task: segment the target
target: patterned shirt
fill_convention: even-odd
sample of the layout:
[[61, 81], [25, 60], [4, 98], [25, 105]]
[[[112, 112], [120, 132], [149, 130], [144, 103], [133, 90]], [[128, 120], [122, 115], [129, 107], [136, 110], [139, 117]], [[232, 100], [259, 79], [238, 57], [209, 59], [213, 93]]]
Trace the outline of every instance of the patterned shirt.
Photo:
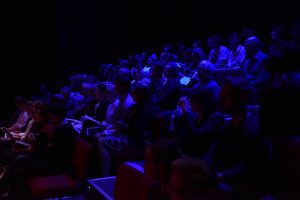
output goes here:
[[246, 51], [244, 47], [241, 45], [238, 46], [234, 49], [231, 50], [229, 54], [228, 62], [227, 63], [228, 67], [230, 67], [239, 66], [244, 60], [246, 55]]
[[134, 103], [134, 102], [131, 96], [128, 94], [125, 98], [121, 98], [121, 97], [115, 100], [108, 108], [106, 115], [106, 121], [108, 125], [112, 125], [116, 124], [120, 122], [125, 122], [125, 120], [129, 111], [129, 109]]
[[224, 46], [219, 46], [221, 47], [215, 48], [210, 51], [209, 60], [212, 64], [219, 65], [225, 64], [228, 58], [229, 54], [229, 50], [228, 48]]

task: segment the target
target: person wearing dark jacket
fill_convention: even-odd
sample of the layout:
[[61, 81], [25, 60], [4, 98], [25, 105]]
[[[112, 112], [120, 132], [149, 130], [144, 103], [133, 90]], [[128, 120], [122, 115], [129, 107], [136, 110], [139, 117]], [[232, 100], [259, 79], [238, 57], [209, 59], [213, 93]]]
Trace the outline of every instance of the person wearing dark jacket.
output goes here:
[[[237, 195], [237, 199], [255, 199], [257, 194], [260, 193], [264, 183], [264, 162], [268, 157], [267, 146], [265, 146], [261, 133], [259, 121], [257, 116], [249, 113], [246, 108], [249, 100], [250, 92], [251, 91], [247, 84], [240, 78], [226, 80], [221, 90], [220, 95], [221, 104], [224, 112], [230, 115], [232, 119], [226, 121], [220, 131], [220, 134], [216, 141], [212, 146], [208, 154], [204, 158], [211, 165], [216, 177], [220, 182], [223, 188], [232, 192]], [[250, 194], [254, 196], [244, 196]]]
[[128, 148], [132, 149], [136, 149], [143, 150], [146, 146], [146, 141], [150, 142], [153, 138], [152, 135], [154, 127], [155, 119], [158, 108], [152, 104], [150, 98], [150, 94], [149, 89], [141, 84], [137, 84], [137, 85], [133, 90], [133, 97], [135, 104], [131, 107], [131, 111], [128, 117], [126, 125], [123, 132], [127, 135], [128, 139]]
[[[215, 97], [213, 93], [210, 89], [206, 88], [200, 88], [192, 94], [188, 102], [187, 98], [183, 97], [179, 103], [183, 113], [179, 116], [174, 118], [174, 134], [178, 141], [182, 151], [185, 155], [192, 156], [200, 157], [209, 150], [209, 148], [215, 140], [217, 136], [218, 132], [220, 128], [224, 123], [224, 119], [222, 114], [216, 111], [216, 102]], [[191, 107], [191, 110], [188, 108]]]
[[181, 88], [179, 78], [179, 68], [175, 62], [171, 62], [166, 65], [164, 75], [167, 80], [166, 81], [156, 92], [153, 97], [153, 101], [155, 105], [159, 107], [162, 111], [167, 111], [175, 109], [181, 94]]

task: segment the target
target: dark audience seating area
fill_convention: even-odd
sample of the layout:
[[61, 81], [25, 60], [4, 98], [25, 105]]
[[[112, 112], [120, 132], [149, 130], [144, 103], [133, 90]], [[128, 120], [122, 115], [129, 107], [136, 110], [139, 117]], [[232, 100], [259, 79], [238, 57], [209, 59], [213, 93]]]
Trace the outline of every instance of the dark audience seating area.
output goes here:
[[210, 200], [218, 199], [263, 200], [300, 199], [299, 174], [300, 162], [300, 89], [300, 23], [295, 23], [288, 31], [281, 27], [276, 27], [270, 30], [270, 44], [263, 41], [253, 28], [247, 27], [239, 33], [232, 33], [226, 36], [217, 34], [209, 36], [206, 41], [196, 41], [192, 44], [164, 44], [159, 51], [147, 51], [121, 58], [114, 64], [104, 63], [98, 67], [98, 74], [90, 74], [73, 72], [68, 78], [68, 84], [55, 87], [50, 84], [41, 85], [40, 93], [35, 96], [19, 96], [15, 98], [16, 112], [0, 127], [0, 199], [50, 199], [80, 196], [84, 199], [127, 200]]

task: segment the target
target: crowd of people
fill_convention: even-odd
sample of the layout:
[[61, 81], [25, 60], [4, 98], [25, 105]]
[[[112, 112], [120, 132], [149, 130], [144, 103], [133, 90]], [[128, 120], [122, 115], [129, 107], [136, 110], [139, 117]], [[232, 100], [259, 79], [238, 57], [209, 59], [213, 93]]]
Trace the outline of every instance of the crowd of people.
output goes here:
[[286, 189], [283, 176], [281, 162], [284, 141], [300, 134], [299, 119], [293, 115], [299, 116], [300, 58], [300, 24], [293, 24], [289, 35], [283, 27], [273, 28], [270, 35], [272, 42], [267, 49], [253, 29], [247, 28], [241, 33], [231, 33], [224, 42], [220, 35], [212, 35], [207, 40], [208, 52], [204, 51], [204, 44], [196, 40], [191, 48], [181, 44], [175, 46], [165, 45], [160, 52], [144, 52], [119, 59], [118, 64], [102, 64], [98, 69], [98, 75], [74, 74], [69, 77], [69, 84], [62, 86], [58, 92], [49, 91], [46, 85], [41, 86], [41, 95], [34, 97], [17, 97], [15, 101], [19, 114], [15, 122], [9, 126], [1, 128], [0, 165], [0, 180], [1, 198], [17, 199], [29, 194], [26, 188], [26, 178], [35, 175], [49, 175], [71, 170], [71, 156], [74, 145], [75, 137], [79, 136], [93, 144], [97, 155], [93, 158], [97, 164], [99, 176], [109, 176], [112, 172], [114, 156], [128, 151], [145, 154], [144, 162], [145, 174], [156, 183], [149, 193], [149, 200], [165, 199], [176, 200], [199, 199], [279, 199]]

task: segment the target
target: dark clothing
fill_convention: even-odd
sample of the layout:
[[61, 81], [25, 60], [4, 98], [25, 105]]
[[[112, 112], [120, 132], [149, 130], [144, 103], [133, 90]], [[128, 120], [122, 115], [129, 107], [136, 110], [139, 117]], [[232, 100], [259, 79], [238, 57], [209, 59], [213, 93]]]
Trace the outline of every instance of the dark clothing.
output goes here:
[[[98, 106], [95, 111], [95, 115], [94, 119], [99, 122], [101, 122], [105, 120], [106, 119], [106, 115], [108, 108], [111, 103], [111, 102], [107, 100], [103, 100], [105, 101], [100, 102]], [[80, 133], [80, 137], [89, 141], [91, 140], [91, 137], [90, 139], [88, 135], [87, 137], [87, 129], [92, 127], [96, 127], [100, 125], [91, 120], [85, 120], [82, 124], [82, 128]]]
[[203, 156], [204, 153], [208, 151], [210, 147], [216, 139], [218, 132], [220, 128], [224, 123], [224, 119], [222, 114], [216, 112], [198, 122], [198, 117], [193, 113], [188, 113], [184, 114], [178, 118], [175, 119], [175, 133], [174, 133], [179, 142], [179, 145], [184, 154], [191, 156], [195, 156], [199, 157]]
[[268, 50], [268, 56], [271, 57], [280, 57], [284, 56], [284, 50], [286, 49], [284, 49], [286, 45], [286, 41], [282, 41], [280, 42], [271, 44]]
[[74, 109], [76, 110], [71, 110], [69, 113], [70, 116], [71, 114], [71, 117], [79, 118], [84, 115], [93, 116], [95, 112], [95, 106], [97, 103], [97, 101], [93, 98], [89, 96], [90, 97], [85, 98], [85, 101], [77, 108]]
[[124, 132], [128, 137], [128, 142], [129, 148], [140, 149], [144, 149], [146, 146], [146, 140], [152, 140], [152, 135], [155, 124], [156, 113], [158, 110], [158, 108], [150, 104], [140, 105], [135, 104], [131, 107], [131, 111], [128, 117], [128, 120], [125, 127]]
[[95, 120], [99, 121], [100, 122], [104, 121], [106, 117], [106, 113], [108, 108], [111, 103], [110, 101], [106, 100], [105, 100], [101, 102], [100, 103], [96, 110], [95, 115]]
[[156, 93], [159, 88], [161, 88], [165, 81], [165, 79], [163, 78], [158, 79], [160, 80], [156, 80], [150, 79], [150, 83], [149, 88], [150, 92], [152, 95]]
[[9, 195], [9, 199], [31, 199], [30, 193], [26, 187], [26, 181], [28, 177], [33, 176], [44, 176], [53, 175], [57, 174], [51, 162], [43, 157], [39, 157], [29, 154], [26, 154], [17, 156], [13, 163], [9, 167], [5, 178], [1, 182], [1, 189], [5, 189], [2, 186], [7, 187], [8, 184], [10, 188]]
[[234, 125], [231, 120], [226, 122], [221, 129], [220, 135], [216, 142], [212, 147], [208, 157], [206, 159], [212, 166], [215, 173], [222, 173], [226, 182], [235, 186], [248, 185], [245, 187], [252, 186], [259, 187], [258, 184], [263, 184], [262, 182], [264, 162], [268, 156], [267, 151], [264, 147], [260, 133], [258, 121], [257, 117], [252, 115], [248, 114], [244, 122], [239, 125]]
[[71, 165], [72, 155], [74, 149], [75, 141], [77, 133], [74, 129], [72, 125], [70, 123], [66, 123], [66, 124], [56, 128], [53, 133], [53, 136], [48, 145], [47, 151], [45, 152], [45, 156], [50, 162], [54, 164], [57, 170], [65, 171], [65, 170], [70, 168]]
[[155, 94], [154, 93], [153, 100], [154, 104], [158, 106], [161, 110], [162, 111], [166, 111], [175, 109], [178, 104], [178, 101], [180, 97], [181, 93], [181, 87], [179, 79], [174, 79], [166, 81], [166, 83], [159, 88]]

